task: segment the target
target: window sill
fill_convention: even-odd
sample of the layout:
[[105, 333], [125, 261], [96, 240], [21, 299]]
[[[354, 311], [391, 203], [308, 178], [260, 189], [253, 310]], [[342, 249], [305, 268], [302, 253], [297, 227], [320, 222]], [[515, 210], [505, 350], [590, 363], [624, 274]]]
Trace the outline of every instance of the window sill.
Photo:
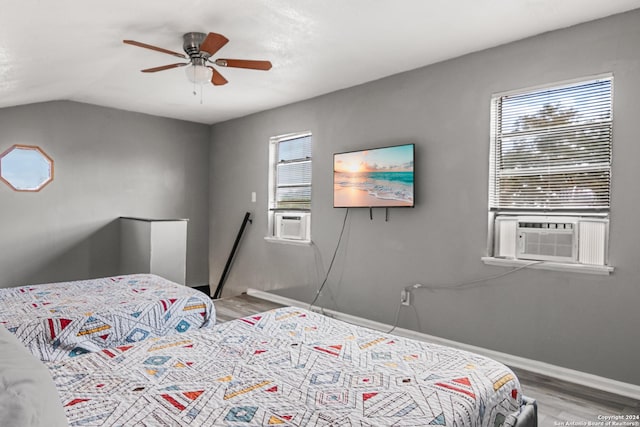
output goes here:
[[268, 236], [264, 237], [265, 242], [266, 241], [272, 243], [282, 244], [286, 244], [298, 246], [310, 246], [312, 245], [312, 241], [308, 240], [302, 240], [284, 239], [276, 237], [271, 236]]
[[541, 261], [539, 262], [527, 260], [523, 260], [489, 257], [482, 257], [483, 264], [499, 266], [522, 267], [529, 265], [527, 268], [572, 272], [601, 275], [609, 275], [614, 271], [614, 267], [582, 264], [558, 263], [559, 262]]

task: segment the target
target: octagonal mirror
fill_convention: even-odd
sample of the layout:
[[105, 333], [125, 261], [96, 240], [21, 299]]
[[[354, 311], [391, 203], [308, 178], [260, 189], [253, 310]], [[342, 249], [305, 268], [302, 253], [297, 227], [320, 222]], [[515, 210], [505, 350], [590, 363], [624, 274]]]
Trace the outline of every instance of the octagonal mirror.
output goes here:
[[43, 150], [36, 146], [22, 145], [16, 144], [4, 152], [0, 157], [0, 179], [17, 191], [39, 191], [53, 180], [53, 176], [54, 168], [53, 161]]

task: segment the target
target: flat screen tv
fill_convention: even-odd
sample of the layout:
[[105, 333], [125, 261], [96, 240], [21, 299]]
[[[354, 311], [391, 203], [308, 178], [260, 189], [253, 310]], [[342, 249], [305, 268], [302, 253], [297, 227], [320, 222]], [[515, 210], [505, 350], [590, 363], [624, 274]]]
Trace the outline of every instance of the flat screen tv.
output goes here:
[[334, 207], [338, 208], [407, 207], [414, 207], [414, 166], [415, 148], [414, 144], [399, 145], [334, 154]]

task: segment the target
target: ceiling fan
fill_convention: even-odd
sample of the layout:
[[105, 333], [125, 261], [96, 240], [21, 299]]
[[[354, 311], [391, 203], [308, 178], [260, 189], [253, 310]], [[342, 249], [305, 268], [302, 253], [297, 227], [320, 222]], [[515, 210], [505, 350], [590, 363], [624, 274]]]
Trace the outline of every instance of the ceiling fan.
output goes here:
[[220, 67], [228, 67], [261, 70], [269, 70], [272, 66], [271, 62], [260, 60], [226, 59], [216, 59], [212, 61], [211, 57], [229, 41], [225, 36], [211, 32], [207, 34], [198, 32], [190, 32], [183, 35], [183, 49], [187, 55], [181, 53], [132, 40], [123, 40], [124, 43], [156, 51], [189, 60], [189, 61], [140, 70], [146, 73], [151, 73], [180, 67], [189, 66], [187, 76], [191, 82], [203, 84], [210, 81], [214, 86], [223, 85], [228, 82], [216, 69], [206, 63], [210, 62]]

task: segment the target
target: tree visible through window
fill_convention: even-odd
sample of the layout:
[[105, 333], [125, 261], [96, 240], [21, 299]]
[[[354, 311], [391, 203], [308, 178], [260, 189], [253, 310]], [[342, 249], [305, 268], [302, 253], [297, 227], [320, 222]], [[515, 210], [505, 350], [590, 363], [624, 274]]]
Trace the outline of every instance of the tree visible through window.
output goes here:
[[494, 134], [492, 138], [492, 149], [490, 179], [490, 209], [495, 210], [506, 210], [547, 211], [563, 209], [577, 211], [608, 210], [610, 203], [610, 188], [612, 133], [612, 77], [564, 86], [495, 97], [493, 106]]

